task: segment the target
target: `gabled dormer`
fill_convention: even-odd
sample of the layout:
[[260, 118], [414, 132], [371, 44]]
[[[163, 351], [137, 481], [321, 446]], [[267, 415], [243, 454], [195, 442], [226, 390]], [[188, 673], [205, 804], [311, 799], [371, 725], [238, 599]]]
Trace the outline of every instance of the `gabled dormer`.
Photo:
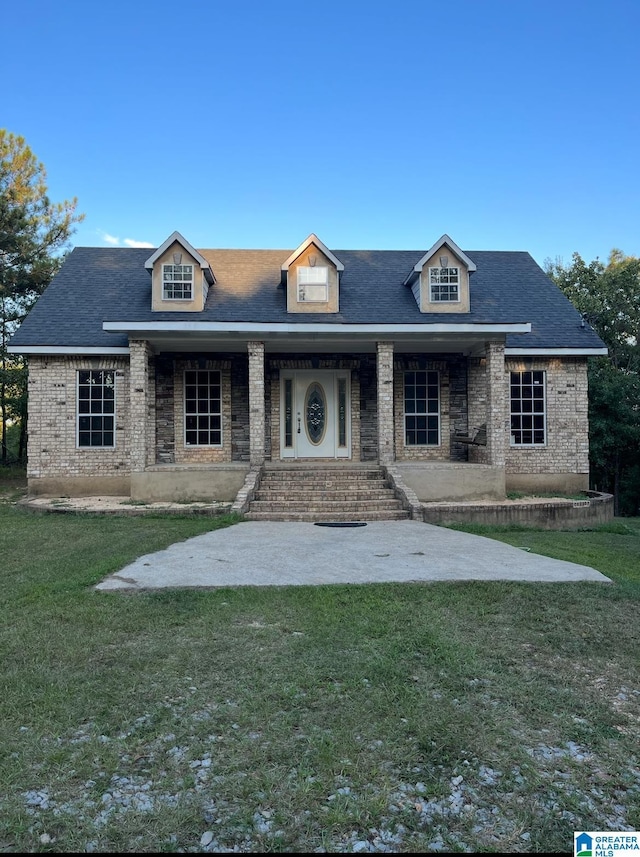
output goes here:
[[198, 312], [203, 310], [210, 285], [215, 284], [215, 278], [207, 260], [193, 248], [177, 230], [146, 260], [145, 267], [152, 273], [152, 311]]
[[476, 264], [445, 234], [422, 256], [404, 282], [404, 286], [410, 286], [421, 312], [428, 313], [466, 313], [470, 312], [469, 275], [476, 270]]
[[311, 234], [288, 258], [281, 267], [282, 279], [286, 285], [287, 299], [287, 311], [293, 313], [337, 313], [339, 309], [339, 293], [340, 275], [344, 269], [344, 265], [323, 243], [315, 234]]

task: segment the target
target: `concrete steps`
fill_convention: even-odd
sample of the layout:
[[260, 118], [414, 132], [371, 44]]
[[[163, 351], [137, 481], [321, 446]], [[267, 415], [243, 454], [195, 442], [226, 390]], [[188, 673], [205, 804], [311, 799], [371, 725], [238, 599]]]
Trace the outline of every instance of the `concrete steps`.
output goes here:
[[409, 515], [386, 483], [381, 469], [376, 466], [315, 467], [307, 464], [303, 466], [268, 466], [264, 469], [260, 484], [245, 518], [251, 520], [265, 520], [327, 522], [394, 520], [408, 519]]

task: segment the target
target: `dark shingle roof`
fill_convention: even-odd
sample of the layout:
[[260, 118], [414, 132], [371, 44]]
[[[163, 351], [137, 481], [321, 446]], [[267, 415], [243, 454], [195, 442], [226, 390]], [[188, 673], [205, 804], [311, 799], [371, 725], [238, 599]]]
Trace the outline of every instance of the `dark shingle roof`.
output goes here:
[[527, 252], [465, 251], [478, 268], [470, 277], [470, 313], [420, 313], [410, 289], [402, 284], [425, 251], [333, 251], [345, 265], [340, 284], [340, 312], [336, 314], [287, 314], [285, 289], [281, 284], [281, 266], [291, 250], [199, 250], [209, 260], [217, 281], [210, 291], [202, 313], [151, 312], [151, 276], [143, 265], [153, 250], [139, 249], [78, 247], [73, 251], [12, 340], [11, 346], [84, 346], [103, 347], [127, 346], [127, 334], [103, 332], [103, 321], [142, 322], [150, 321], [285, 322], [290, 324], [445, 323], [454, 324], [510, 322], [531, 322], [531, 334], [508, 335], [507, 346], [529, 348], [599, 348], [604, 344], [588, 326], [582, 329], [580, 315]]

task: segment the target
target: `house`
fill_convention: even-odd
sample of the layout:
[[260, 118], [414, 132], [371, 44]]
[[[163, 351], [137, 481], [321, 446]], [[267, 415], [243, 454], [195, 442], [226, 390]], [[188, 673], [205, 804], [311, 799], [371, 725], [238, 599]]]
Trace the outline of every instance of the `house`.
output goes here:
[[12, 339], [11, 350], [29, 356], [28, 482], [32, 495], [126, 494], [137, 500], [234, 498], [250, 473], [259, 474], [265, 464], [306, 468], [341, 463], [347, 468], [369, 462], [392, 471], [421, 501], [505, 496], [505, 490], [572, 491], [588, 488], [587, 358], [607, 351], [602, 342], [527, 252], [463, 251], [445, 234], [425, 251], [331, 250], [313, 233], [296, 250], [197, 250], [176, 231], [157, 250], [77, 247]]

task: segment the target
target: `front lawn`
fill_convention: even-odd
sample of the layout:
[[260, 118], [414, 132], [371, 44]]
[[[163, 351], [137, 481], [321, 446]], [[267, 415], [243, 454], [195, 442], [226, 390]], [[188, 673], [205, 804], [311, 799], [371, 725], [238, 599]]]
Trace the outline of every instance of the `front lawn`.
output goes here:
[[93, 584], [137, 556], [229, 522], [223, 519], [29, 514], [0, 504], [2, 693], [0, 703], [0, 848], [9, 851], [317, 851], [571, 851], [573, 831], [640, 828], [640, 773], [638, 761], [640, 522], [626, 522], [614, 532], [557, 533], [537, 531], [490, 533], [518, 545], [593, 566], [617, 580], [615, 584], [442, 583], [169, 591], [130, 594], [94, 591]]

